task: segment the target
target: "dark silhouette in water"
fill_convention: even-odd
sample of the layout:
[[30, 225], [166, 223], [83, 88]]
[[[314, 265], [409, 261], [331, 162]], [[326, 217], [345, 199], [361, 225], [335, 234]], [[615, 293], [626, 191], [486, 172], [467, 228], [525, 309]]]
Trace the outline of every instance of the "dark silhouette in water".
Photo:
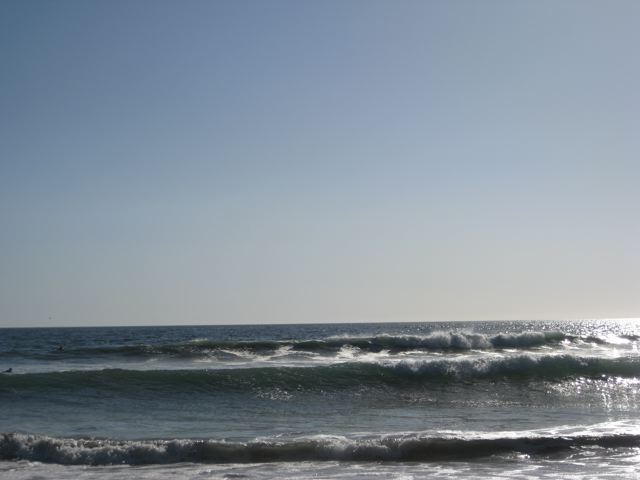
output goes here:
[[12, 368], [8, 368], [10, 369], [5, 370], [3, 373], [12, 373]]

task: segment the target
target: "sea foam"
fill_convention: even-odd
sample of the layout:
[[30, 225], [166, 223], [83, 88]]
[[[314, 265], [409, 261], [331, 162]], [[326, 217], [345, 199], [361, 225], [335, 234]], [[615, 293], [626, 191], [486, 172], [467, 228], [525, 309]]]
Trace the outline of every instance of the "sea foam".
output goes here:
[[248, 442], [233, 442], [222, 440], [166, 440], [126, 441], [60, 438], [12, 433], [0, 435], [0, 460], [23, 460], [70, 465], [147, 464], [162, 464], [186, 462], [209, 463], [244, 463], [298, 461], [416, 461], [421, 462], [469, 459], [501, 454], [518, 453], [533, 455], [555, 454], [591, 447], [611, 448], [640, 446], [640, 435], [635, 428], [632, 433], [587, 431], [580, 433], [548, 432], [517, 432], [462, 434], [404, 433], [352, 438], [343, 436], [320, 435], [287, 439], [272, 438], [258, 439]]

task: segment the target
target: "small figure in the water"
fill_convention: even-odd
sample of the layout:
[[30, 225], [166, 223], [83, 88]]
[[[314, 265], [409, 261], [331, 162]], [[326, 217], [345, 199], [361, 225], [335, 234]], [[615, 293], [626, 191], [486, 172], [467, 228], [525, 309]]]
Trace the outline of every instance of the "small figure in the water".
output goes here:
[[12, 373], [12, 368], [9, 368], [2, 373]]
[[64, 351], [64, 349], [63, 345], [60, 345], [57, 350], [58, 351]]

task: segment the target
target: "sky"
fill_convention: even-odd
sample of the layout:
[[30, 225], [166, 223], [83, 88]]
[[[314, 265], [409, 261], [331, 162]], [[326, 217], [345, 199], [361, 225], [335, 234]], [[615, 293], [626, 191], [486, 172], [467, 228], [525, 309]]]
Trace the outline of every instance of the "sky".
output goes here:
[[186, 1], [7, 0], [0, 2], [0, 327], [39, 326], [272, 323], [596, 318], [640, 316], [640, 55], [640, 2], [587, 0], [485, 1], [270, 0]]

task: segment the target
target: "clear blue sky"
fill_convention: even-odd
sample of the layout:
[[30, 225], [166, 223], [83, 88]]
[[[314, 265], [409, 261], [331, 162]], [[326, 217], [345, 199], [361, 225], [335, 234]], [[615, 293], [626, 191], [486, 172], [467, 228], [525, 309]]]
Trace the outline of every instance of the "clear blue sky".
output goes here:
[[640, 2], [630, 1], [242, 1], [4, 1], [0, 2], [0, 326], [312, 322], [333, 321], [527, 319], [640, 316]]

